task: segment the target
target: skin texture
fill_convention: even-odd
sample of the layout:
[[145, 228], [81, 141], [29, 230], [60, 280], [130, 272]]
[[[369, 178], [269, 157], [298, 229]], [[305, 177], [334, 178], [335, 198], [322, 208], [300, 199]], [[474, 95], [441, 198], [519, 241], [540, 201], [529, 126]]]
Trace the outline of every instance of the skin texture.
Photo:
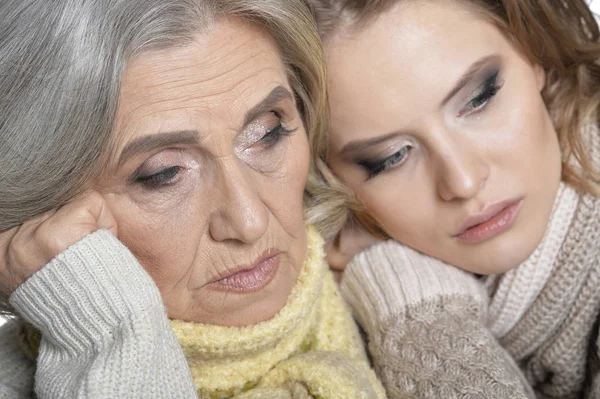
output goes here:
[[[67, 205], [0, 234], [0, 291], [10, 293], [51, 259], [87, 234], [102, 228], [109, 229], [130, 249], [157, 284], [170, 318], [219, 325], [249, 325], [271, 318], [283, 307], [296, 281], [306, 255], [306, 240], [302, 199], [309, 158], [307, 137], [276, 45], [264, 30], [237, 20], [222, 20], [189, 45], [147, 53], [129, 63], [124, 75], [117, 122], [106, 168], [92, 189]], [[242, 269], [248, 269], [267, 256], [278, 263], [263, 284], [242, 290], [214, 282]]]
[[[106, 172], [98, 188], [112, 211], [119, 227], [119, 237], [140, 261], [159, 287], [170, 318], [222, 325], [248, 325], [268, 319], [283, 307], [296, 281], [306, 253], [306, 238], [303, 221], [302, 194], [308, 170], [308, 147], [307, 138], [293, 96], [283, 96], [245, 121], [247, 112], [267, 98], [273, 90], [292, 94], [277, 47], [265, 31], [237, 20], [220, 21], [191, 45], [149, 53], [131, 61], [124, 75], [114, 150]], [[267, 250], [278, 254], [279, 267], [273, 280], [261, 290], [243, 293], [215, 288], [208, 283], [239, 267], [252, 264]], [[171, 142], [150, 146], [134, 153], [126, 149], [144, 137], [157, 138], [157, 134]], [[174, 167], [178, 168], [176, 173], [167, 173], [165, 181], [156, 186], [144, 184], [143, 178]], [[281, 123], [282, 127], [294, 132], [278, 139], [267, 135]], [[177, 132], [194, 132], [178, 139]]]
[[[327, 160], [331, 168], [363, 201], [370, 216], [389, 236], [410, 247], [468, 271], [481, 274], [502, 273], [520, 264], [533, 252], [543, 238], [560, 180], [561, 158], [557, 136], [540, 93], [545, 83], [545, 72], [537, 65], [532, 65], [491, 22], [458, 2], [420, 1], [400, 3], [363, 28], [341, 27], [325, 44], [329, 76], [331, 119], [330, 149]], [[511, 227], [493, 238], [476, 244], [468, 244], [456, 237], [467, 217], [480, 214], [491, 204], [512, 199], [521, 200], [519, 211]], [[467, 71], [483, 60], [458, 92], [453, 91]], [[382, 173], [369, 173], [373, 165], [389, 158]], [[350, 143], [363, 144], [353, 151], [343, 150]]]

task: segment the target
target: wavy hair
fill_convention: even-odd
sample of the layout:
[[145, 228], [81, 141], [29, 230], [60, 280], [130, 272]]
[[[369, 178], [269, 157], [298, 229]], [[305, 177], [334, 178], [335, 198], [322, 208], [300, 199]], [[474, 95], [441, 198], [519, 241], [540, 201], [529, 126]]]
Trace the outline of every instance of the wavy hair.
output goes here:
[[[598, 160], [593, 160], [589, 149], [589, 134], [598, 135], [600, 96], [600, 34], [598, 24], [584, 0], [458, 0], [478, 13], [482, 13], [494, 23], [532, 62], [540, 65], [546, 71], [546, 84], [542, 94], [557, 132], [563, 157], [562, 180], [581, 191], [600, 196]], [[314, 191], [310, 193], [309, 219], [328, 237], [333, 237], [353, 216], [374, 234], [383, 234], [366, 214], [360, 203], [331, 172], [324, 161], [327, 153], [327, 129], [316, 131], [312, 138], [311, 147], [315, 163], [318, 167], [312, 179]], [[316, 20], [321, 38], [325, 41], [339, 29], [359, 29], [375, 20], [377, 16], [403, 1], [419, 1], [415, 0], [306, 0]]]

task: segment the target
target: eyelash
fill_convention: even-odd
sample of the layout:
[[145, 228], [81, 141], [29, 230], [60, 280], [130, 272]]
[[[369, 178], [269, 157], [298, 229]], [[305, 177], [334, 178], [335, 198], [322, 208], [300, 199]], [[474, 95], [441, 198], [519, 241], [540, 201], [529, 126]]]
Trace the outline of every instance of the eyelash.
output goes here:
[[468, 103], [464, 110], [460, 112], [460, 116], [476, 112], [484, 108], [488, 103], [498, 92], [503, 86], [503, 82], [499, 84], [498, 79], [499, 71], [497, 71], [487, 78], [484, 83], [479, 93], [472, 99]]
[[[155, 190], [172, 184], [183, 168], [179, 166], [172, 166], [163, 169], [153, 174], [145, 176], [138, 176], [134, 178], [134, 182], [140, 184], [146, 188]], [[277, 125], [263, 136], [259, 141], [264, 144], [269, 148], [274, 146], [281, 141], [282, 138], [292, 136], [298, 129], [288, 129], [284, 128], [281, 122], [281, 118], [279, 114], [274, 112], [279, 121]]]
[[270, 147], [278, 143], [282, 138], [292, 136], [298, 129], [288, 129], [284, 128], [281, 122], [281, 117], [278, 112], [274, 112], [275, 116], [277, 116], [278, 120], [278, 124], [272, 129], [263, 136], [259, 141], [264, 144]]
[[140, 184], [149, 189], [157, 189], [168, 185], [172, 183], [182, 169], [180, 166], [172, 166], [161, 170], [158, 172], [151, 175], [145, 176], [139, 176], [135, 178], [135, 182]]
[[384, 171], [388, 169], [401, 164], [404, 163], [409, 153], [412, 149], [412, 146], [408, 145], [404, 145], [401, 149], [397, 151], [393, 154], [385, 158], [377, 160], [362, 160], [357, 163], [365, 169], [367, 170], [368, 176], [367, 180], [368, 180], [378, 175]]

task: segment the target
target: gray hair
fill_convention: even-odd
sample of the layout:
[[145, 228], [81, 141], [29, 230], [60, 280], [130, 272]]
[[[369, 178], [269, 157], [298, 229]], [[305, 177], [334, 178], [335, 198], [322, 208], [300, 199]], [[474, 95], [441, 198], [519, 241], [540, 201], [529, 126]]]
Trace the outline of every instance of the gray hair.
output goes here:
[[[279, 48], [309, 134], [316, 130], [325, 113], [325, 88], [322, 50], [312, 17], [301, 0], [2, 0], [0, 4], [0, 232], [15, 227], [36, 216], [63, 205], [86, 189], [102, 169], [114, 124], [122, 75], [128, 60], [142, 53], [162, 48], [185, 45], [218, 17], [239, 17], [267, 28]], [[0, 313], [10, 311], [7, 298], [0, 293]]]

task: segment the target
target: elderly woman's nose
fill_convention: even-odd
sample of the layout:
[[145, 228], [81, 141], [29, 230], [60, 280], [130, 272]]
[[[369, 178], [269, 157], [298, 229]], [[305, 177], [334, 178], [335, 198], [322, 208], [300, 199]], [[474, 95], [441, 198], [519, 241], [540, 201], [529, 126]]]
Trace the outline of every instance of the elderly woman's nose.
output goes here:
[[215, 197], [215, 204], [216, 210], [211, 217], [209, 227], [211, 236], [215, 241], [235, 240], [250, 244], [263, 236], [267, 229], [269, 215], [268, 210], [259, 193], [259, 184], [250, 172], [236, 165], [231, 165], [224, 170], [215, 188], [219, 192]]
[[484, 186], [490, 174], [490, 167], [478, 150], [467, 144], [456, 141], [449, 141], [443, 146], [443, 150], [435, 156], [440, 160], [437, 163], [437, 190], [439, 195], [443, 200], [448, 201], [456, 199], [469, 199], [475, 197]]

